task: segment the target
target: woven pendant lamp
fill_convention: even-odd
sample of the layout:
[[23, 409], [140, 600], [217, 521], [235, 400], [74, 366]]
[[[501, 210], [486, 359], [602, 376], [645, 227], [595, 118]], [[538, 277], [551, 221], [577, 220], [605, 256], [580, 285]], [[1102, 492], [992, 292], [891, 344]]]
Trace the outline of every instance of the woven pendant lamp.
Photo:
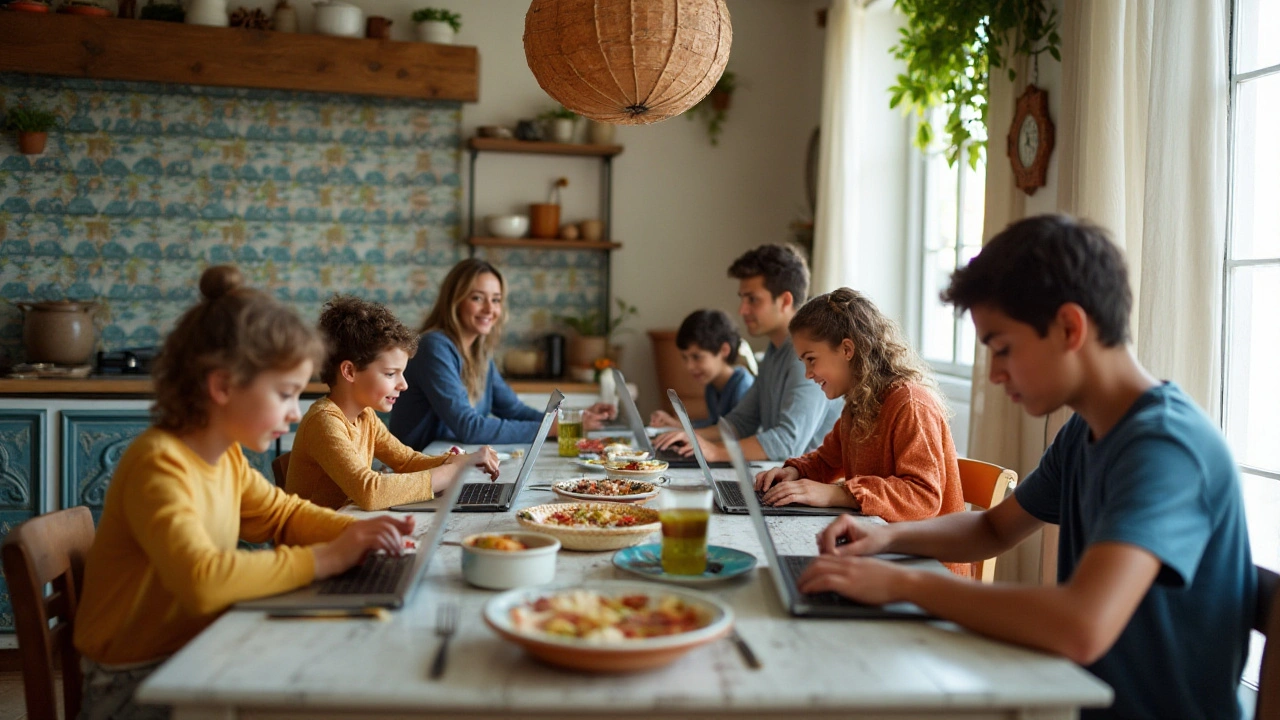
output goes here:
[[524, 44], [527, 61], [541, 87], [565, 107], [590, 119], [615, 124], [649, 124], [673, 117], [692, 107], [710, 93], [726, 67], [733, 35], [725, 0], [533, 0], [526, 15]]

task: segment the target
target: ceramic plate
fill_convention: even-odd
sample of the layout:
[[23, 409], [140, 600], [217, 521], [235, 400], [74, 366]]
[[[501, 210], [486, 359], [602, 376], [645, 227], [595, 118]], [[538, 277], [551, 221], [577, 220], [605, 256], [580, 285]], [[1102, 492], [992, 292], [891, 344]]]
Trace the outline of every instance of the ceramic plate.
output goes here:
[[584, 469], [598, 471], [605, 471], [604, 464], [606, 460], [597, 457], [582, 456], [572, 460], [572, 464]]
[[[581, 478], [557, 482], [552, 486], [552, 490], [563, 497], [574, 500], [631, 503], [643, 503], [657, 495], [659, 490], [655, 484], [643, 481], [604, 479]], [[578, 491], [574, 489], [582, 481], [604, 485], [626, 484], [632, 492], [626, 494], [602, 494]]]
[[756, 564], [756, 559], [753, 555], [736, 549], [713, 545], [708, 546], [708, 569], [702, 575], [673, 575], [664, 572], [661, 565], [661, 544], [645, 544], [620, 550], [614, 554], [612, 561], [615, 567], [648, 579], [678, 584], [697, 585], [713, 583], [740, 576], [752, 570]]
[[[723, 637], [732, 629], [734, 618], [732, 608], [715, 597], [689, 590], [664, 588], [641, 582], [597, 581], [575, 586], [523, 588], [496, 595], [484, 606], [483, 617], [488, 626], [505, 639], [520, 645], [533, 656], [551, 664], [591, 673], [645, 670], [667, 665], [693, 648]], [[582, 590], [594, 591], [609, 597], [642, 595], [654, 599], [673, 597], [697, 608], [706, 618], [707, 624], [694, 630], [673, 635], [608, 642], [562, 637], [540, 632], [517, 629], [512, 620], [512, 608], [531, 605], [539, 599]]]
[[[669, 467], [668, 463], [661, 461], [643, 461], [651, 464], [648, 468], [640, 470], [631, 470], [620, 467], [611, 467], [609, 464], [604, 466], [608, 477], [613, 478], [636, 479], [645, 479], [657, 476], [667, 471]], [[611, 463], [614, 465], [622, 465], [628, 463]]]

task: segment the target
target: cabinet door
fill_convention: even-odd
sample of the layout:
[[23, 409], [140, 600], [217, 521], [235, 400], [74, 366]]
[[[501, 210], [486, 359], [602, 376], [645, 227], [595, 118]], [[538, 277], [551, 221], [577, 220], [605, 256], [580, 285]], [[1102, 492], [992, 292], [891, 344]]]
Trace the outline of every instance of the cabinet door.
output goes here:
[[151, 425], [150, 415], [148, 410], [63, 410], [61, 414], [62, 438], [62, 508], [85, 505], [92, 511], [95, 523], [99, 520], [104, 504], [108, 485], [123, 454], [133, 440]]
[[[19, 410], [1, 409], [0, 414], [0, 541], [17, 525], [42, 511], [42, 478], [47, 464], [45, 439], [47, 432], [47, 411], [43, 409], [25, 409]], [[14, 622], [12, 608], [6, 582], [0, 577], [0, 633], [14, 633]]]

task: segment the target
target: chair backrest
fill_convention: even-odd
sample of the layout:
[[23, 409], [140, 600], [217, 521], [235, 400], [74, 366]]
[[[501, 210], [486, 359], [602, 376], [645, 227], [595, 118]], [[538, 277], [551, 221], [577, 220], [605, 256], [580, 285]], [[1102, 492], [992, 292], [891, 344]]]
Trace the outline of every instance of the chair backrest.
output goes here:
[[[1017, 484], [1017, 476], [1015, 472], [990, 463], [959, 457], [958, 462], [964, 502], [978, 509], [989, 509], [1003, 500], [1009, 490]], [[975, 576], [983, 582], [991, 583], [995, 576], [995, 558], [975, 563]]]
[[[78, 653], [73, 644], [73, 631], [86, 557], [94, 538], [95, 530], [91, 513], [87, 507], [80, 506], [32, 518], [10, 531], [0, 550], [13, 608], [22, 667], [27, 714], [31, 720], [57, 720], [57, 706], [54, 679], [55, 654], [60, 654], [65, 717], [74, 718], [80, 710], [82, 678]], [[52, 592], [45, 596], [44, 587], [52, 583]]]
[[1266, 641], [1262, 659], [1256, 709], [1254, 717], [1259, 719], [1280, 717], [1280, 580], [1276, 572], [1257, 565], [1258, 597], [1253, 628], [1263, 634]]
[[272, 467], [274, 479], [277, 486], [283, 489], [286, 485], [287, 471], [289, 463], [290, 452], [285, 452], [276, 457], [272, 463]]

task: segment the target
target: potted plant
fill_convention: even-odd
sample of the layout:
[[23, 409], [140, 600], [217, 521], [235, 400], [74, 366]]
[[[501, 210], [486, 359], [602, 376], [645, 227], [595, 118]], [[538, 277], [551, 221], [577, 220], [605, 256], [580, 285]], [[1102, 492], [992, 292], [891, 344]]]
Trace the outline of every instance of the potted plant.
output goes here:
[[562, 106], [556, 108], [543, 113], [538, 117], [545, 122], [548, 128], [547, 134], [552, 141], [562, 143], [569, 143], [573, 141], [575, 125], [578, 115], [572, 111]]
[[17, 133], [18, 146], [22, 154], [31, 155], [41, 154], [44, 150], [47, 140], [48, 131], [58, 127], [58, 118], [55, 113], [24, 106], [10, 108], [6, 115], [6, 127]]
[[627, 318], [637, 314], [638, 308], [625, 302], [620, 298], [616, 298], [618, 312], [611, 317], [604, 317], [598, 309], [590, 310], [579, 316], [557, 316], [556, 320], [574, 331], [574, 336], [569, 340], [567, 350], [567, 362], [570, 367], [586, 370], [593, 378], [597, 370], [596, 361], [602, 358], [612, 358], [616, 353], [610, 342], [611, 336]]
[[688, 115], [690, 119], [701, 117], [706, 121], [708, 134], [712, 145], [716, 146], [731, 104], [731, 98], [737, 87], [736, 75], [731, 71], [725, 70], [707, 97], [696, 105]]
[[450, 44], [454, 43], [454, 35], [461, 29], [460, 14], [445, 9], [435, 8], [424, 8], [415, 11], [410, 18], [417, 24], [417, 34], [420, 41], [429, 43]]

